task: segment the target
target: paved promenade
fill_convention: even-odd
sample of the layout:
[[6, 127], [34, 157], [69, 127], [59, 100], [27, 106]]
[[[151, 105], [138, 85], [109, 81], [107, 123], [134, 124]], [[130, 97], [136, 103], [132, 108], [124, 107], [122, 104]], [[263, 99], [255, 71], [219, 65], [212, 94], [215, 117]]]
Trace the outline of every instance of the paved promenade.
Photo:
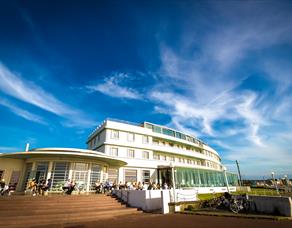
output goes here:
[[138, 228], [153, 228], [155, 227], [166, 228], [231, 228], [292, 228], [292, 221], [287, 220], [279, 221], [263, 219], [232, 218], [228, 217], [205, 216], [195, 215], [173, 214], [166, 215], [156, 214], [152, 214], [145, 213], [141, 214], [116, 217], [109, 219], [100, 220], [92, 222], [69, 224], [50, 226], [38, 226], [44, 228], [52, 227], [61, 228], [65, 227], [68, 228], [92, 228], [96, 227], [101, 228]]

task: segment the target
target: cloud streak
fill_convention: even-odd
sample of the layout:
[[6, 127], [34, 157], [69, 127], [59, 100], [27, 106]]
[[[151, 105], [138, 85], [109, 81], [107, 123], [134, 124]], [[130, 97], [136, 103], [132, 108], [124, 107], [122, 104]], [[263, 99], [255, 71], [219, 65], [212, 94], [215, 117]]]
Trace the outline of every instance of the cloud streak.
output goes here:
[[27, 120], [41, 124], [46, 125], [48, 124], [43, 120], [43, 118], [39, 116], [29, 112], [14, 105], [6, 100], [0, 98], [0, 105], [1, 105], [7, 108], [13, 113]]
[[[290, 12], [274, 7], [262, 9], [262, 4], [244, 3], [242, 7], [231, 4], [222, 8], [220, 4], [212, 6], [212, 12], [216, 15], [217, 23], [210, 24], [208, 33], [204, 33], [186, 26], [186, 31], [181, 35], [191, 40], [186, 47], [183, 43], [176, 50], [165, 44], [161, 45], [160, 52], [161, 66], [159, 70], [160, 77], [156, 85], [149, 93], [149, 97], [155, 104], [155, 111], [171, 117], [170, 126], [187, 131], [203, 138], [216, 147], [226, 160], [240, 159], [248, 168], [243, 170], [248, 174], [255, 172], [255, 166], [258, 174], [272, 171], [268, 166], [281, 170], [285, 168], [288, 172], [292, 172], [287, 161], [292, 159], [291, 153], [288, 148], [292, 146], [291, 140], [282, 141], [291, 138], [291, 99], [292, 71], [290, 65], [280, 58], [271, 57], [274, 53], [275, 48], [284, 44], [292, 44], [292, 24], [287, 22], [287, 18], [292, 19]], [[270, 91], [265, 91], [257, 88], [258, 82], [253, 80], [261, 77], [270, 84], [262, 87], [270, 87]], [[283, 131], [287, 132], [284, 137], [280, 136]], [[251, 72], [257, 75], [251, 77]]]
[[[24, 79], [15, 73], [11, 71], [4, 65], [0, 61], [0, 91], [21, 101], [31, 104], [44, 110], [52, 113], [64, 118], [66, 126], [78, 126], [82, 127], [87, 126], [91, 126], [95, 123], [84, 115], [84, 114], [60, 101], [51, 94], [32, 82]], [[41, 123], [43, 121], [33, 114], [29, 113], [29, 112], [16, 107], [6, 102], [2, 102], [2, 104], [18, 115], [26, 119], [31, 120], [35, 117], [35, 122]]]
[[126, 74], [125, 74], [120, 73], [113, 76], [106, 78], [105, 77], [104, 83], [102, 83], [95, 85], [89, 85], [85, 87], [90, 90], [88, 91], [91, 92], [100, 92], [106, 95], [113, 97], [119, 98], [132, 99], [137, 100], [142, 99], [142, 97], [137, 91], [133, 89], [128, 87], [124, 87], [119, 84], [120, 83], [128, 77]]

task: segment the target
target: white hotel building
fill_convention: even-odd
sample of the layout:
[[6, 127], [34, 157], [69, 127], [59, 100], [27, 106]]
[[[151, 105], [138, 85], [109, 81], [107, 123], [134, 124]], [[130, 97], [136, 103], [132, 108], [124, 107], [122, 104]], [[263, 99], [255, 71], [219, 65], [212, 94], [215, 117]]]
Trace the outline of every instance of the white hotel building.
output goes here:
[[[109, 156], [125, 161], [127, 165], [120, 167], [110, 167], [108, 171], [108, 179], [113, 182], [131, 182], [135, 181], [148, 182], [150, 181], [162, 184], [166, 182], [172, 186], [171, 168], [174, 167], [176, 171], [176, 184], [180, 187], [218, 187], [225, 186], [224, 177], [224, 168], [221, 163], [221, 159], [217, 152], [209, 146], [198, 139], [178, 131], [162, 126], [146, 122], [139, 124], [131, 123], [124, 121], [107, 119], [89, 136], [87, 143], [88, 149], [102, 152]], [[234, 186], [237, 181], [237, 176], [233, 174], [227, 174], [230, 184]]]
[[42, 178], [46, 179], [50, 178], [54, 181], [51, 191], [60, 191], [62, 185], [66, 179], [73, 179], [81, 186], [82, 191], [90, 191], [94, 189], [94, 184], [97, 180], [102, 182], [109, 181], [118, 183], [133, 182], [155, 182], [161, 184], [166, 183], [171, 186], [174, 179], [176, 188], [189, 188], [206, 189], [202, 192], [226, 191], [226, 186], [237, 186], [237, 174], [227, 173], [221, 163], [220, 157], [216, 151], [200, 140], [187, 134], [162, 126], [146, 122], [138, 124], [112, 119], [107, 119], [90, 134], [87, 141], [87, 150], [82, 149], [62, 148], [41, 148], [20, 152], [0, 154], [0, 176], [12, 185], [17, 183], [17, 191], [23, 191], [28, 180], [32, 178], [40, 179]]

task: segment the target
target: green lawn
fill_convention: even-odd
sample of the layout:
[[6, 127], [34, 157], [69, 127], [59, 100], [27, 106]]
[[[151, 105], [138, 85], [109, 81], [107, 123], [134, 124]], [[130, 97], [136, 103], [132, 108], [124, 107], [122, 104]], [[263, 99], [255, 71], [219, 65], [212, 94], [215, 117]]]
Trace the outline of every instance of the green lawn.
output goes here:
[[[249, 192], [238, 191], [236, 192], [232, 192], [233, 195], [245, 194], [246, 193], [249, 195], [255, 195], [278, 196], [288, 196], [292, 197], [292, 193], [288, 193], [280, 192], [280, 194], [278, 194], [276, 190], [272, 189], [258, 188], [251, 188], [251, 191]], [[214, 194], [199, 194], [198, 196], [200, 200], [207, 200], [218, 197], [222, 195], [222, 193], [218, 193]]]

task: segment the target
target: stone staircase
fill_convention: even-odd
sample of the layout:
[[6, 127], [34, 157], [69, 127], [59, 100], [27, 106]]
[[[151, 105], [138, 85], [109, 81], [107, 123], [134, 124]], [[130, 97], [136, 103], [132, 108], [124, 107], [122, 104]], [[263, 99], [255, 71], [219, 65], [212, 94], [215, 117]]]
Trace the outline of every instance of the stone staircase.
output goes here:
[[0, 197], [0, 227], [27, 227], [63, 224], [71, 224], [90, 221], [95, 221], [101, 219], [106, 219], [118, 216], [138, 213], [142, 213], [135, 208], [129, 208], [122, 204], [112, 197], [104, 195], [77, 195], [67, 196], [60, 195], [56, 196], [20, 196]]

